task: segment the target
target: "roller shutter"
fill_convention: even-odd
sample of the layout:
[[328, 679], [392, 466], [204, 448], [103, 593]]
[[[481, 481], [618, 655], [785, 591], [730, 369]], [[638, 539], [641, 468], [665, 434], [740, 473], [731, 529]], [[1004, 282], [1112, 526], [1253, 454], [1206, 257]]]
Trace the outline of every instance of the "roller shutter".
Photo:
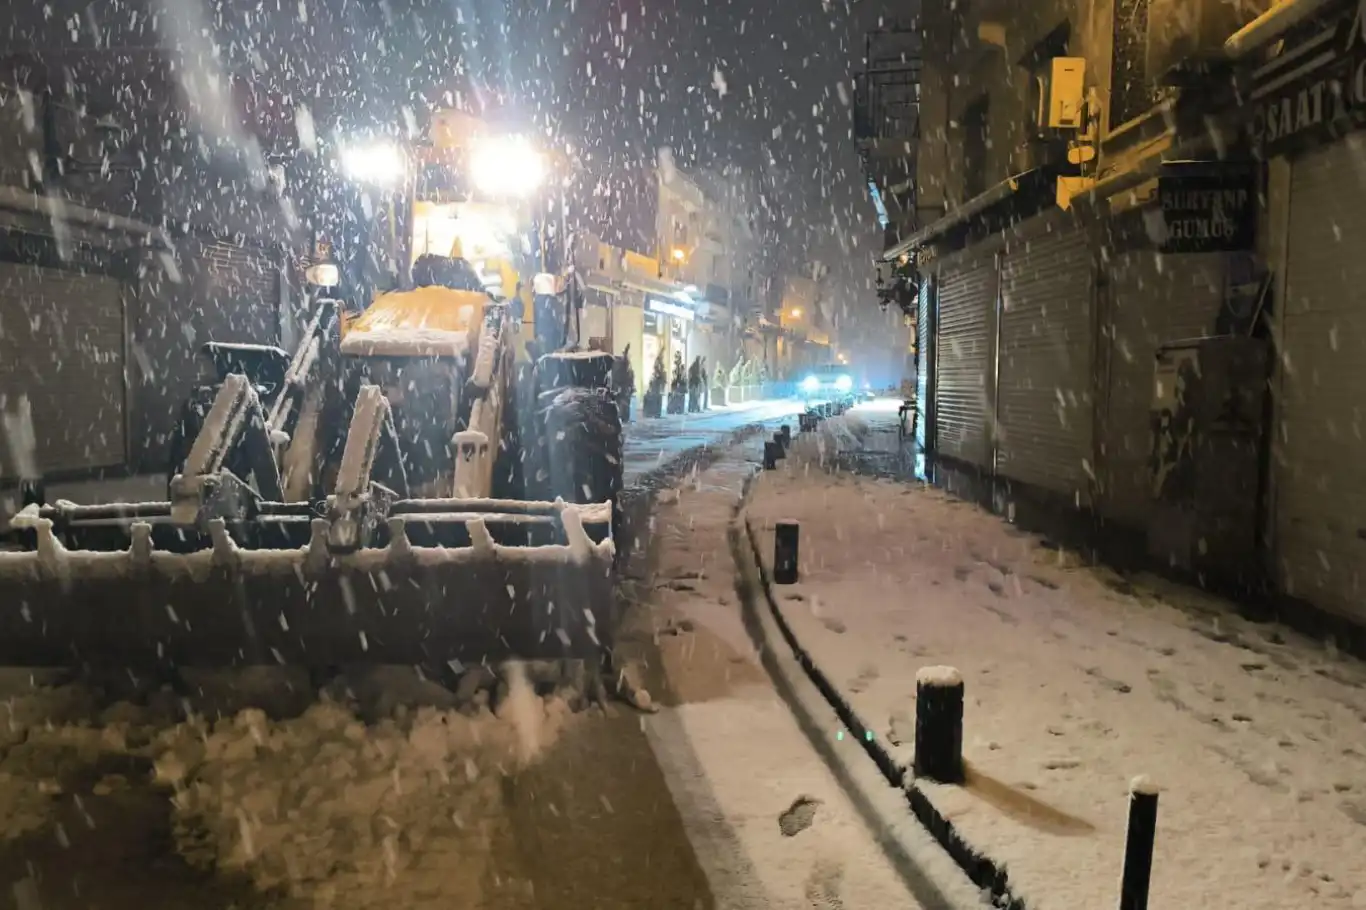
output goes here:
[[918, 294], [916, 324], [916, 405], [917, 411], [915, 443], [918, 453], [924, 453], [929, 436], [929, 392], [933, 358], [932, 350], [933, 342], [931, 319], [934, 295], [934, 283], [927, 278], [921, 281]]
[[[124, 328], [122, 284], [112, 278], [18, 264], [0, 264], [0, 410], [11, 422], [27, 403], [33, 445], [17, 442], [21, 452], [12, 451], [19, 433], [10, 422], [3, 435], [9, 444], [0, 447], [0, 474], [10, 478], [33, 469], [42, 475], [121, 465], [125, 459]], [[31, 455], [33, 466], [19, 463]]]
[[1101, 511], [1106, 517], [1135, 526], [1145, 526], [1151, 513], [1150, 454], [1150, 410], [1153, 394], [1155, 351], [1163, 343], [1213, 334], [1224, 296], [1224, 253], [1162, 256], [1146, 249], [1118, 256], [1109, 266], [1109, 304], [1107, 308], [1107, 342], [1106, 389], [1101, 434]]
[[131, 352], [133, 357], [132, 398], [134, 437], [133, 460], [142, 470], [159, 470], [165, 465], [167, 441], [180, 404], [198, 377], [197, 353], [207, 341], [279, 344], [281, 323], [280, 302], [281, 261], [273, 251], [229, 242], [188, 239], [178, 245], [176, 259], [169, 261], [161, 255], [148, 254], [142, 263], [140, 287], [130, 310]]
[[935, 453], [981, 467], [990, 467], [989, 433], [992, 322], [997, 290], [997, 268], [994, 254], [943, 267], [940, 273], [936, 316], [934, 421], [935, 429]]
[[1358, 620], [1366, 620], [1366, 421], [1366, 255], [1366, 177], [1353, 143], [1341, 142], [1307, 153], [1293, 163], [1277, 416], [1274, 470], [1276, 573], [1283, 591]]
[[997, 410], [999, 433], [996, 470], [998, 475], [1064, 494], [1080, 505], [1089, 503], [1093, 457], [1093, 300], [1090, 257], [1086, 234], [1076, 228], [1054, 230], [1018, 243], [1004, 256]]

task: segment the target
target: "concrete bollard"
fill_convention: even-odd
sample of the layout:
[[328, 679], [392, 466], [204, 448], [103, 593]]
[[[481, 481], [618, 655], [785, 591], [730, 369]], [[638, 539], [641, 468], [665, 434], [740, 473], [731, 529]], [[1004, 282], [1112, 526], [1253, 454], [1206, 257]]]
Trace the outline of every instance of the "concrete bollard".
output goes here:
[[916, 777], [949, 784], [960, 784], [965, 779], [962, 755], [964, 684], [960, 672], [951, 666], [922, 667], [917, 673], [916, 714], [913, 770]]
[[777, 444], [770, 440], [764, 441], [763, 462], [763, 466], [764, 470], [775, 470], [779, 459]]
[[799, 552], [799, 523], [795, 521], [778, 521], [775, 526], [774, 543], [773, 580], [775, 584], [789, 585], [797, 583], [799, 576], [798, 562]]
[[1156, 785], [1146, 777], [1139, 776], [1130, 783], [1128, 818], [1120, 891], [1119, 910], [1147, 910], [1155, 838], [1158, 792]]

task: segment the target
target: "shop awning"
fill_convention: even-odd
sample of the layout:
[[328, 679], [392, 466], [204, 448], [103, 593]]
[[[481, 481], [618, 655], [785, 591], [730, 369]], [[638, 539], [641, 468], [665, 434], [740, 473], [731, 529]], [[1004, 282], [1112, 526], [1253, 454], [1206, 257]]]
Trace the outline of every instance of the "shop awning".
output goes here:
[[590, 289], [615, 296], [619, 295], [623, 289], [620, 284], [610, 277], [596, 272], [583, 273], [581, 280], [584, 286]]
[[76, 240], [111, 249], [146, 247], [167, 250], [174, 248], [172, 242], [164, 229], [138, 220], [87, 207], [61, 198], [12, 187], [0, 187], [0, 218], [6, 226], [41, 235], [54, 236], [59, 233]]
[[684, 288], [680, 285], [673, 283], [631, 275], [621, 279], [620, 283], [625, 287], [645, 293], [673, 298], [677, 298], [685, 294]]
[[921, 247], [1014, 195], [1029, 176], [1038, 173], [1038, 168], [1011, 177], [980, 194], [906, 239], [882, 252], [879, 258], [884, 262], [895, 261], [905, 254]]
[[1165, 166], [1171, 165], [1175, 166], [1206, 162], [1207, 156], [1217, 155], [1218, 143], [1207, 134], [1177, 145], [1169, 146], [1165, 153], [1158, 153], [1130, 169], [1098, 181], [1087, 189], [1073, 196], [1070, 204], [1082, 215], [1104, 211], [1100, 207], [1111, 198], [1127, 190], [1133, 189], [1159, 176]]

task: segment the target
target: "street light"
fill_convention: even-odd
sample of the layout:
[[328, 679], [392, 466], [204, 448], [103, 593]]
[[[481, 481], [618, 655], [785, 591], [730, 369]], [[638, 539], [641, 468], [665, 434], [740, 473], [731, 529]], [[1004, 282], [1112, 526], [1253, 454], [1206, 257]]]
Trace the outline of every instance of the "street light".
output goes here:
[[686, 257], [685, 251], [681, 248], [676, 247], [672, 249], [671, 254], [672, 259], [677, 262], [683, 262]]
[[803, 312], [801, 308], [795, 308], [791, 310], [790, 314], [792, 318], [797, 319], [801, 318]]

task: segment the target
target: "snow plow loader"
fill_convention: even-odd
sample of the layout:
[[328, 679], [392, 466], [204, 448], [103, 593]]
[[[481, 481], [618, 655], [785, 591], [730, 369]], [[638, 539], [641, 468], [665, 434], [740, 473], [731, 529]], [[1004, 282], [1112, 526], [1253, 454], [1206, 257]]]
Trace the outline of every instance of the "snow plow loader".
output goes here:
[[[602, 659], [611, 648], [618, 613], [613, 588], [613, 516], [622, 476], [621, 425], [609, 394], [610, 354], [577, 351], [565, 336], [575, 302], [572, 269], [545, 271], [544, 245], [530, 256], [535, 281], [502, 295], [488, 291], [483, 262], [452, 255], [404, 253], [413, 280], [360, 303], [320, 294], [292, 355], [270, 346], [208, 345], [205, 352], [218, 366], [217, 380], [201, 388], [182, 414], [183, 443], [172, 455], [166, 501], [103, 505], [31, 504], [11, 522], [20, 547], [0, 553], [0, 661], [9, 665], [155, 667], [289, 664], [324, 670], [358, 664], [401, 664], [435, 668], [523, 659]], [[544, 316], [534, 327], [537, 344], [526, 345], [522, 297]]]

